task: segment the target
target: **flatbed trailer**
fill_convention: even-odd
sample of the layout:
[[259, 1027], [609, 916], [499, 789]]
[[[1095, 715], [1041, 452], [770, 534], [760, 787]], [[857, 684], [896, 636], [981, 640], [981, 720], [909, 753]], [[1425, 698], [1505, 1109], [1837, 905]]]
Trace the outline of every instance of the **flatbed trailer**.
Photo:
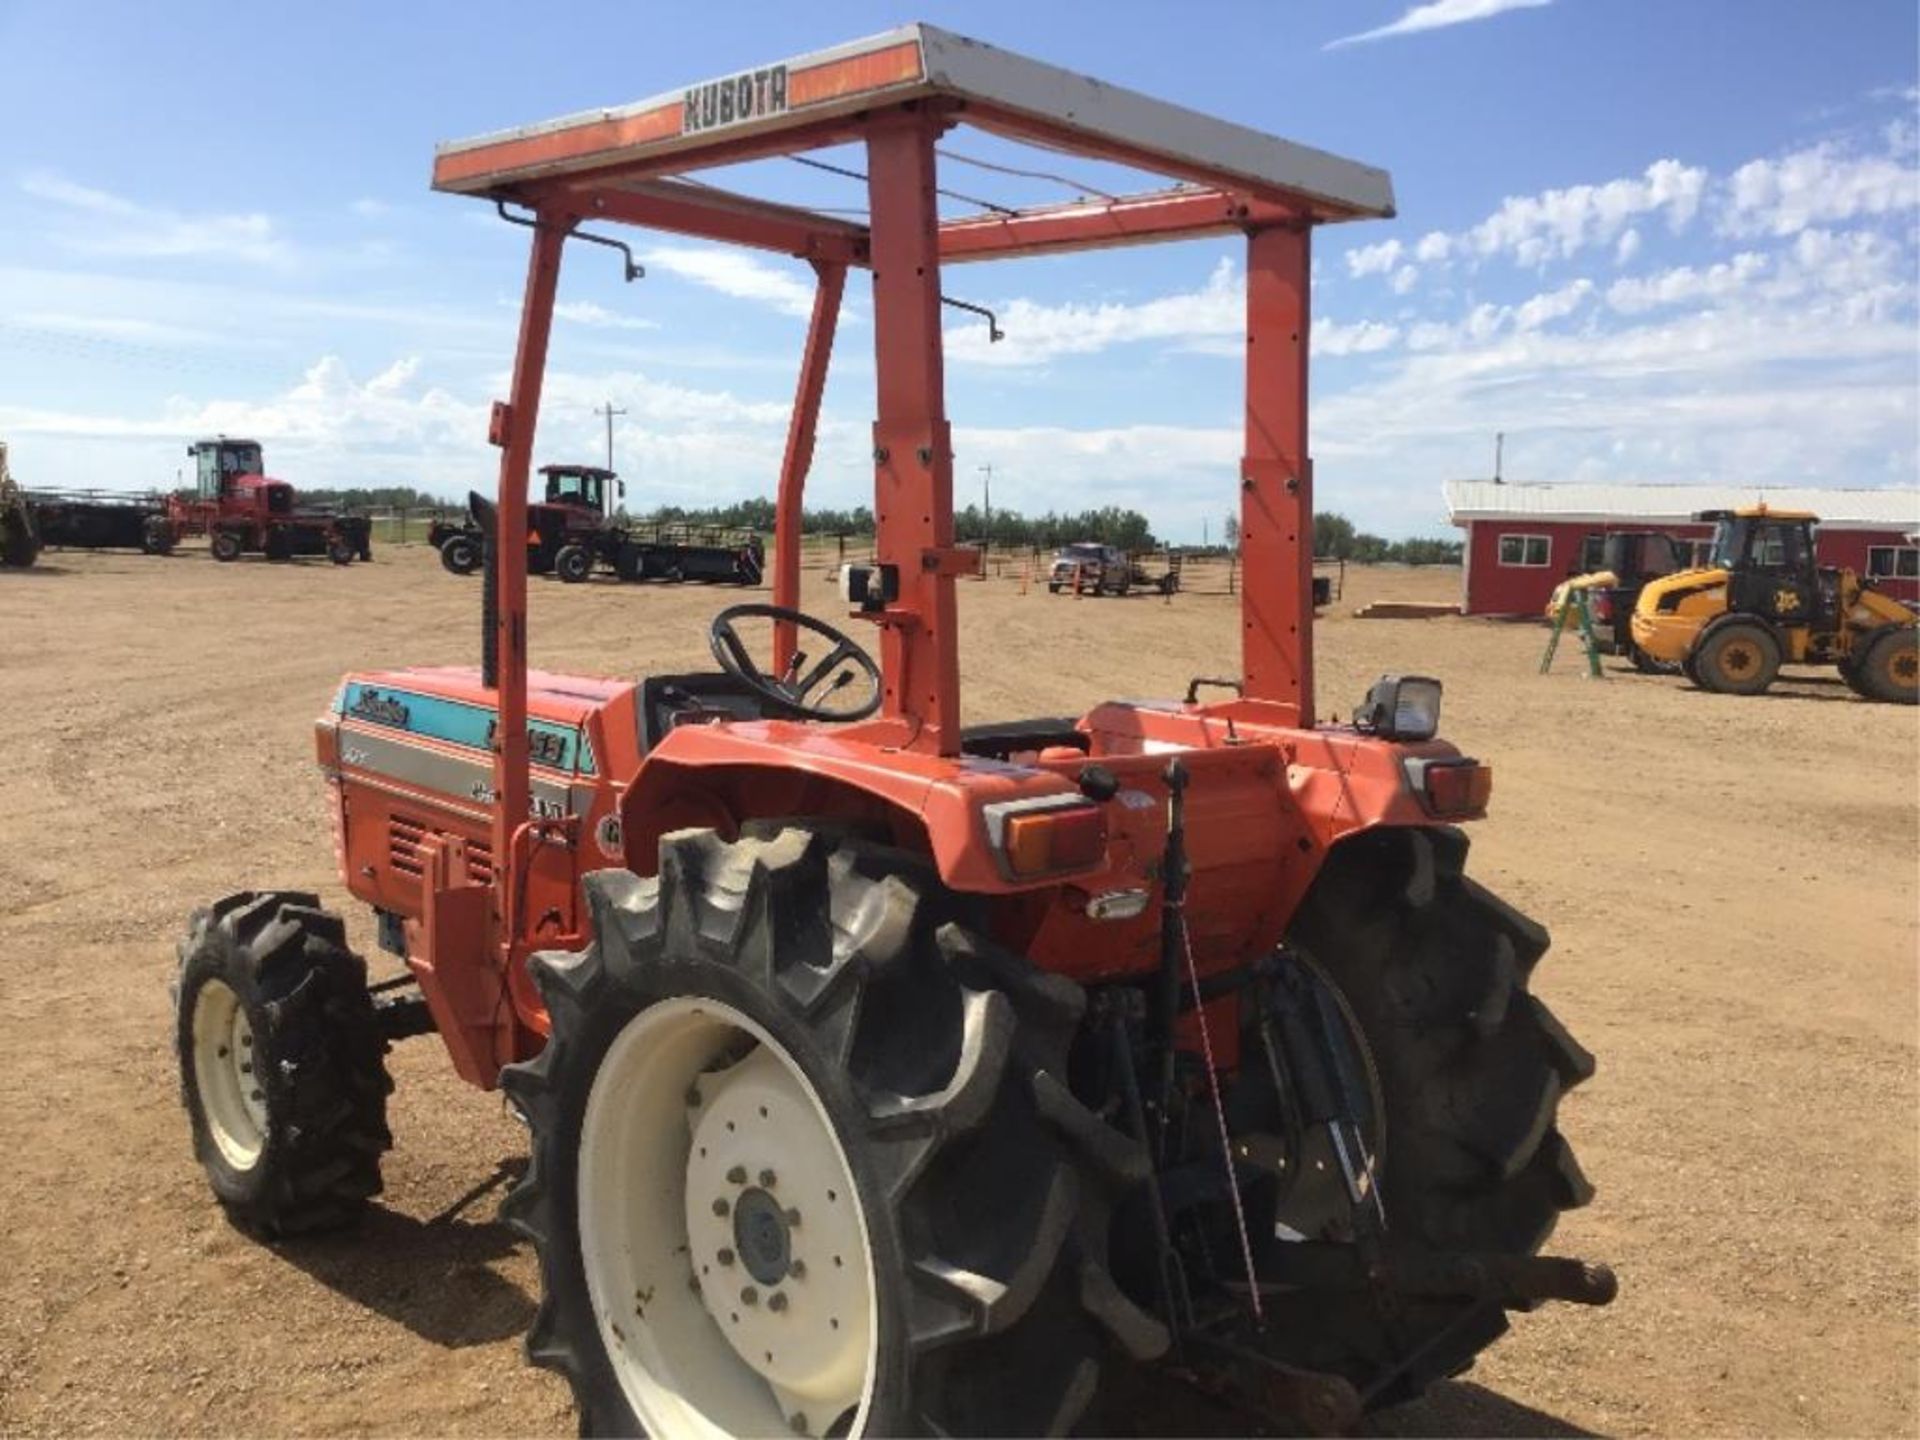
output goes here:
[[661, 522], [614, 528], [605, 547], [611, 568], [622, 580], [718, 583], [750, 586], [759, 584], [764, 574], [764, 546], [761, 537], [752, 530], [671, 522]]
[[[625, 488], [612, 470], [582, 465], [543, 466], [544, 500], [529, 502], [526, 532], [527, 566], [530, 573], [553, 574], [568, 583], [581, 583], [602, 572], [626, 582], [657, 581], [759, 585], [765, 572], [764, 543], [758, 533], [746, 528], [709, 525], [681, 520], [631, 521], [611, 510], [616, 495], [624, 496]], [[429, 529], [428, 540], [440, 553], [444, 567], [455, 574], [476, 574], [482, 567], [486, 537], [481, 504], [460, 521], [436, 521]]]
[[30, 489], [23, 492], [42, 546], [84, 549], [129, 549], [151, 554], [170, 554], [177, 542], [177, 533], [168, 516], [168, 498], [155, 492], [132, 493], [90, 489]]

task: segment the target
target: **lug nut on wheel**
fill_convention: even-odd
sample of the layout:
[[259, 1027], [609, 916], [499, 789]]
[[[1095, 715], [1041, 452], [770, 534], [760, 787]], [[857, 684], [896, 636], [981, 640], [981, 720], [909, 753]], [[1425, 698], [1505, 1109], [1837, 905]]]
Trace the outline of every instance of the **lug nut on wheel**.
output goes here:
[[758, 1178], [761, 1188], [770, 1189], [776, 1185], [777, 1179], [775, 1172], [769, 1168], [760, 1170]]
[[726, 1176], [728, 1182], [735, 1185], [745, 1185], [747, 1178], [747, 1172], [744, 1166], [736, 1165], [729, 1169]]
[[717, 1253], [717, 1262], [723, 1266], [732, 1266], [735, 1262], [735, 1254], [732, 1249], [723, 1247]]
[[730, 1213], [730, 1203], [723, 1197], [717, 1197], [712, 1204], [713, 1214], [719, 1217], [724, 1217]]
[[768, 1309], [777, 1313], [785, 1311], [788, 1307], [788, 1300], [784, 1292], [775, 1292], [768, 1299]]
[[758, 1304], [758, 1290], [752, 1286], [746, 1286], [739, 1292], [742, 1305], [752, 1306]]

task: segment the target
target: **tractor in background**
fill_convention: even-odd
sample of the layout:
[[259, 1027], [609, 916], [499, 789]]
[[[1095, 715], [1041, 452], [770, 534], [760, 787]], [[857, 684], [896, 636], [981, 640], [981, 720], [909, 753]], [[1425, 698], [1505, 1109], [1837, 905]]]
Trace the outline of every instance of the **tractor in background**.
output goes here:
[[371, 559], [371, 522], [366, 516], [299, 506], [295, 488], [288, 482], [265, 475], [261, 446], [255, 441], [221, 436], [194, 442], [186, 450], [195, 467], [195, 487], [170, 498], [167, 519], [174, 536], [207, 535], [213, 559], [229, 563], [253, 552], [275, 561], [322, 554], [339, 566]]
[[[611, 527], [615, 504], [625, 493], [625, 485], [612, 470], [586, 465], [556, 464], [540, 467], [544, 482], [544, 499], [527, 505], [527, 570], [535, 574], [555, 573], [563, 550], [568, 552], [566, 569], [584, 579], [591, 573], [593, 558]], [[429, 542], [438, 550], [443, 566], [453, 574], [466, 575], [480, 571], [485, 540], [482, 517], [472, 514], [460, 522], [437, 521], [429, 528]]]
[[[545, 499], [527, 505], [527, 567], [530, 573], [555, 575], [565, 583], [582, 583], [600, 571], [624, 581], [700, 581], [757, 586], [764, 575], [764, 550], [759, 536], [750, 530], [667, 521], [635, 522], [616, 512], [617, 499], [625, 497], [625, 485], [613, 471], [600, 467], [556, 464], [541, 467]], [[481, 568], [487, 521], [483, 509], [475, 508], [463, 522], [437, 522], [429, 529], [429, 540], [440, 553], [443, 566], [454, 574], [473, 574]]]
[[[347, 1223], [380, 1188], [391, 1042], [436, 1032], [463, 1079], [502, 1091], [530, 1128], [531, 1162], [502, 1210], [536, 1249], [542, 1290], [526, 1353], [566, 1377], [585, 1433], [672, 1436], [1053, 1435], [1110, 1428], [1114, 1372], [1136, 1366], [1329, 1434], [1465, 1368], [1523, 1312], [1551, 1299], [1605, 1305], [1616, 1287], [1605, 1268], [1539, 1254], [1560, 1216], [1592, 1195], [1559, 1124], [1562, 1100], [1594, 1063], [1533, 990], [1547, 931], [1468, 875], [1469, 826], [1487, 813], [1493, 770], [1442, 738], [1439, 681], [1383, 675], [1345, 723], [1321, 723], [1314, 690], [1307, 320], [1314, 229], [1395, 213], [1387, 174], [920, 24], [608, 109], [440, 148], [435, 188], [483, 199], [531, 236], [518, 356], [489, 434], [502, 451], [496, 499], [478, 505], [488, 579], [478, 666], [370, 668], [345, 677], [314, 731], [340, 877], [405, 973], [373, 986], [340, 917], [304, 890], [245, 890], [195, 913], [181, 943], [174, 1031], [191, 1137], [213, 1191], [237, 1222], [271, 1237]], [[962, 726], [957, 601], [979, 552], [955, 543], [941, 282], [965, 262], [1197, 236], [1232, 236], [1245, 246], [1247, 330], [1238, 673], [1160, 700], [1101, 700], [1079, 713]], [[772, 603], [729, 606], [710, 622], [711, 664], [637, 678], [554, 674], [528, 665], [529, 470], [562, 260], [616, 222], [808, 257], [818, 280], [779, 487]], [[802, 496], [846, 278], [857, 269], [872, 281], [874, 558], [840, 571], [838, 624], [799, 611]], [[963, 125], [1079, 157], [1122, 160], [1165, 181], [1146, 193], [942, 217], [936, 170], [968, 143]], [[859, 221], [678, 178], [741, 160], [861, 146]], [[1138, 690], [1115, 643], [1115, 689]]]
[[1676, 665], [1700, 688], [1721, 693], [1755, 695], [1770, 689], [1784, 664], [1834, 666], [1850, 689], [1868, 700], [1909, 704], [1920, 702], [1920, 635], [1913, 610], [1849, 568], [1817, 565], [1813, 513], [1772, 508], [1763, 504], [1737, 510], [1700, 512], [1695, 520], [1716, 525], [1708, 565], [1649, 582], [1641, 591], [1631, 622], [1633, 644], [1655, 660]]

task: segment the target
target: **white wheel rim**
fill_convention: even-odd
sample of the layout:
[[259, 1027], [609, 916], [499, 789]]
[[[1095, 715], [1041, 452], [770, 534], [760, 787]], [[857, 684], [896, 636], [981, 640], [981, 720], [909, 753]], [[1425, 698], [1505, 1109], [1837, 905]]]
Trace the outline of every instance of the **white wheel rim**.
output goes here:
[[256, 1074], [254, 1038], [247, 1012], [232, 988], [221, 980], [209, 979], [197, 991], [192, 1020], [192, 1048], [196, 1087], [207, 1128], [225, 1160], [236, 1170], [248, 1170], [256, 1163], [264, 1146], [268, 1114], [261, 1077]]
[[852, 1411], [851, 1435], [862, 1434], [870, 1405], [878, 1330], [875, 1280], [864, 1214], [848, 1163], [822, 1101], [794, 1060], [766, 1030], [730, 1006], [703, 997], [677, 997], [644, 1009], [614, 1039], [595, 1078], [582, 1123], [577, 1176], [582, 1263], [605, 1351], [631, 1408], [647, 1433], [720, 1440], [720, 1436], [825, 1435]]

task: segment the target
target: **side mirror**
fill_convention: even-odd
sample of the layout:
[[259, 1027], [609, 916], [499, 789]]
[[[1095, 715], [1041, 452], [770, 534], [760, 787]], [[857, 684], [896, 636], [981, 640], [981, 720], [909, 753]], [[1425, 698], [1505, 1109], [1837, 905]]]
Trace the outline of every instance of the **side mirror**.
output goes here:
[[622, 499], [626, 498], [627, 489], [624, 480], [616, 480], [615, 484], [618, 497]]

